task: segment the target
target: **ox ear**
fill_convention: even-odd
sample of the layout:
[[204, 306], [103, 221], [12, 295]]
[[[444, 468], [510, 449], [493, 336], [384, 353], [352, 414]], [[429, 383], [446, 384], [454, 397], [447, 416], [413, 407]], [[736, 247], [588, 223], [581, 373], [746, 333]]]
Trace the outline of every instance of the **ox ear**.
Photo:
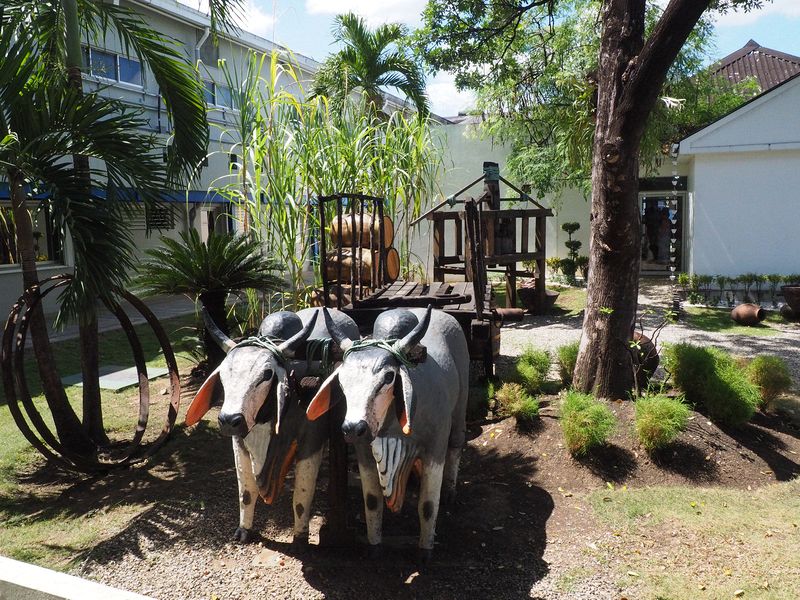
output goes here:
[[195, 425], [209, 410], [213, 402], [215, 389], [219, 381], [219, 368], [216, 368], [208, 377], [197, 392], [188, 409], [185, 418], [185, 424], [188, 426]]
[[401, 365], [399, 370], [402, 398], [395, 397], [396, 407], [398, 408], [399, 422], [405, 435], [410, 435], [412, 432], [412, 421], [415, 410], [416, 399], [408, 369]]
[[322, 384], [307, 408], [307, 418], [310, 420], [315, 420], [330, 410], [330, 408], [337, 402], [335, 401], [332, 387], [338, 382], [338, 372], [339, 368], [337, 368]]
[[277, 407], [276, 405], [275, 428], [275, 434], [278, 435], [280, 430], [281, 418], [286, 406], [289, 384], [287, 371], [283, 367], [276, 365], [275, 369], [276, 387], [277, 385], [276, 393]]

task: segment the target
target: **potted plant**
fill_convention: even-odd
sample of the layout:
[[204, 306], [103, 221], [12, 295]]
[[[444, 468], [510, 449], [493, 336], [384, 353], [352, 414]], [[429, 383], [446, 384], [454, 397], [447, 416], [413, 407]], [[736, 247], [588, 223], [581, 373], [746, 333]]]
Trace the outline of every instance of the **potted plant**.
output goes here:
[[783, 277], [784, 285], [780, 288], [785, 301], [795, 314], [800, 314], [800, 274], [793, 274]]

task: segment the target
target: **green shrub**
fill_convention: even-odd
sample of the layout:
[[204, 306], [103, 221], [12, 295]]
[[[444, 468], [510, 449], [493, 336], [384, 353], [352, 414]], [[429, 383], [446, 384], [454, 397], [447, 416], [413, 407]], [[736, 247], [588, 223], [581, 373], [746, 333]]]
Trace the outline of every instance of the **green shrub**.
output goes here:
[[496, 399], [501, 412], [504, 414], [515, 417], [519, 423], [528, 423], [534, 420], [539, 414], [539, 402], [527, 392], [524, 386], [518, 383], [509, 382], [511, 383], [504, 383], [498, 390], [496, 394]]
[[679, 398], [672, 398], [662, 395], [642, 397], [635, 402], [635, 426], [638, 439], [648, 452], [661, 448], [671, 443], [686, 426], [690, 411], [687, 405]]
[[560, 377], [563, 383], [567, 387], [571, 385], [578, 354], [580, 342], [576, 342], [560, 346], [556, 351]]
[[615, 429], [615, 417], [609, 408], [603, 403], [595, 399], [591, 396], [574, 391], [568, 391], [561, 406], [561, 425], [568, 450], [574, 455], [578, 456], [586, 454], [590, 449], [604, 443]]
[[536, 349], [532, 346], [528, 346], [518, 360], [516, 364], [516, 375], [515, 379], [520, 383], [524, 385], [527, 391], [532, 394], [536, 394], [540, 391], [549, 371], [550, 365], [550, 354], [545, 350]]
[[740, 426], [751, 419], [760, 400], [759, 388], [749, 381], [745, 372], [730, 354], [717, 349], [701, 347], [688, 344], [675, 344], [667, 347], [664, 353], [665, 367], [671, 374], [676, 385], [683, 390], [688, 401], [698, 406], [704, 407], [712, 420], [731, 426]]
[[768, 355], [761, 355], [752, 360], [747, 367], [747, 375], [750, 381], [759, 388], [761, 399], [760, 406], [765, 407], [781, 394], [789, 390], [792, 382], [786, 362], [780, 357]]

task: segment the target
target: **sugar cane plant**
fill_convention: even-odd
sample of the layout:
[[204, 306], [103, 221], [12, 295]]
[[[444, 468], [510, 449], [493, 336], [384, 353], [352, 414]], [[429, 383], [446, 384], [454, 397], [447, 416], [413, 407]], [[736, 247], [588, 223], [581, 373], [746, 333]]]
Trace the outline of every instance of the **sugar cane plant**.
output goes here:
[[[313, 233], [318, 225], [316, 198], [336, 193], [358, 192], [385, 198], [387, 214], [401, 214], [404, 227], [421, 213], [424, 203], [434, 198], [438, 191], [437, 182], [442, 165], [441, 143], [433, 134], [426, 119], [397, 112], [384, 119], [376, 119], [366, 96], [355, 96], [334, 111], [324, 95], [303, 101], [303, 84], [300, 72], [276, 52], [266, 56], [253, 54], [244, 73], [225, 72], [235, 103], [248, 110], [241, 110], [235, 126], [220, 130], [219, 138], [229, 152], [242, 157], [228, 177], [215, 183], [215, 187], [232, 202], [252, 233], [260, 237], [268, 252], [284, 269], [287, 285], [279, 305], [295, 309], [305, 305], [318, 281], [308, 273], [315, 242]], [[408, 236], [405, 232], [405, 262], [409, 270]]]

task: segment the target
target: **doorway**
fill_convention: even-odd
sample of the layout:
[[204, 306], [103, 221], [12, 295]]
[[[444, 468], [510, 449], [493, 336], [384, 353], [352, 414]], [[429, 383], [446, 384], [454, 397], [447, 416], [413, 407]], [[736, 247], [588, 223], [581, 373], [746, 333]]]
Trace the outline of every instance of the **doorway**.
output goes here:
[[659, 192], [640, 193], [641, 224], [642, 236], [641, 273], [666, 276], [682, 271], [684, 245], [683, 240], [683, 218], [685, 193]]

